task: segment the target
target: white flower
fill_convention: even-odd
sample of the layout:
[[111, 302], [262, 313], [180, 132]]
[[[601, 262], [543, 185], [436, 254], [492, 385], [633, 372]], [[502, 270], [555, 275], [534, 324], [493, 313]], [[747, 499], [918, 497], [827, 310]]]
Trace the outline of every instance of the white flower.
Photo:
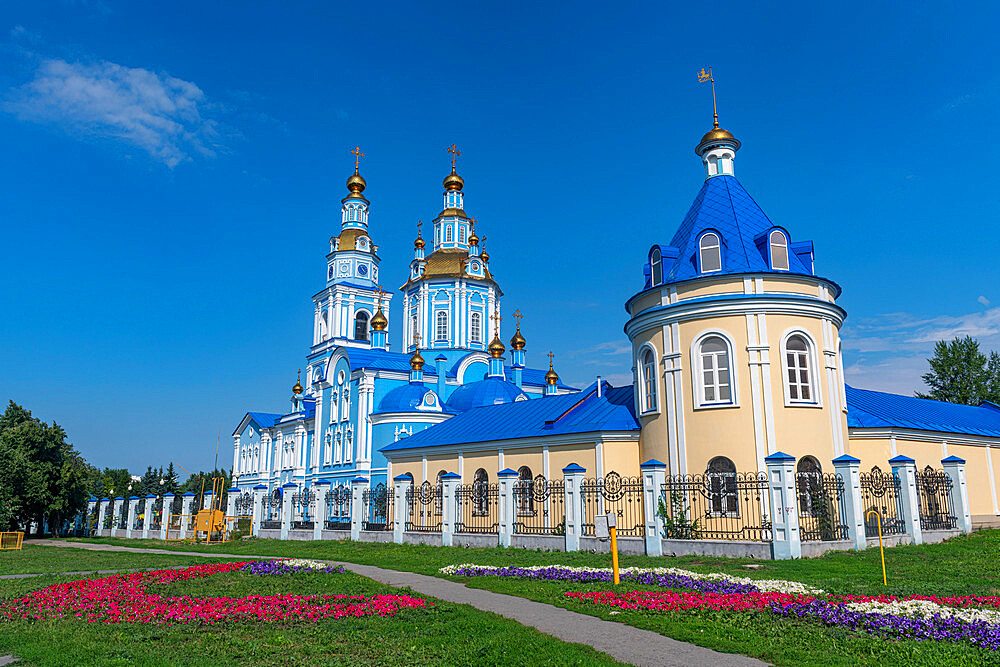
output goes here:
[[303, 567], [318, 570], [322, 570], [328, 568], [328, 564], [319, 561], [306, 559], [285, 559], [281, 561], [284, 565], [292, 567]]
[[857, 611], [869, 613], [881, 613], [897, 615], [904, 615], [919, 618], [931, 618], [936, 615], [945, 618], [954, 618], [968, 622], [984, 621], [991, 624], [1000, 624], [1000, 611], [989, 609], [948, 607], [926, 600], [907, 600], [882, 603], [873, 601], [845, 604], [847, 608]]

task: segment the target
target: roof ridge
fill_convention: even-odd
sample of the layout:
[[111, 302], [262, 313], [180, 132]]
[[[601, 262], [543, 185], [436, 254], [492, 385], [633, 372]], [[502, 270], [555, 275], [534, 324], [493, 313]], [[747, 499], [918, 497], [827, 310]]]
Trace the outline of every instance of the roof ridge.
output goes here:
[[[732, 192], [730, 191], [728, 178], [735, 180], [735, 176], [723, 175], [723, 183], [725, 187], [726, 197], [733, 215], [733, 219], [736, 223], [736, 228], [738, 236], [738, 240], [741, 247], [746, 264], [750, 266], [750, 258], [747, 249], [746, 241], [743, 237], [744, 231], [742, 227], [743, 220], [737, 213], [735, 206], [733, 202]], [[757, 207], [763, 213], [762, 209], [754, 202]], [[741, 185], [736, 181], [744, 191]]]

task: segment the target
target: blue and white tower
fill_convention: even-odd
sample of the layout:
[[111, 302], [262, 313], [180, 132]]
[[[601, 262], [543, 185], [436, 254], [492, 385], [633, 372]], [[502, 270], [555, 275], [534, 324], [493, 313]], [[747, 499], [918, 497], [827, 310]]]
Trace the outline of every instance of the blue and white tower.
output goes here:
[[449, 150], [453, 156], [451, 173], [444, 179], [443, 210], [434, 218], [432, 228], [432, 252], [425, 254], [425, 243], [421, 235], [415, 242], [415, 254], [410, 266], [409, 280], [403, 285], [404, 339], [407, 350], [413, 350], [419, 337], [426, 349], [445, 351], [451, 361], [470, 351], [486, 353], [487, 341], [500, 333], [490, 326], [489, 315], [499, 309], [502, 293], [489, 270], [488, 260], [481, 254], [474, 220], [468, 216], [464, 208], [464, 180], [456, 171], [457, 148], [453, 145]]

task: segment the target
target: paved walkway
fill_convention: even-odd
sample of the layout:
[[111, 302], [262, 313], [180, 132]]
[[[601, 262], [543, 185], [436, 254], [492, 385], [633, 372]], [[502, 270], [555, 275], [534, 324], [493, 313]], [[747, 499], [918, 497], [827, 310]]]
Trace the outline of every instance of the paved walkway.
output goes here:
[[[722, 653], [669, 638], [654, 632], [514, 596], [468, 587], [461, 583], [430, 576], [338, 561], [327, 561], [342, 565], [353, 572], [391, 586], [408, 587], [416, 592], [450, 602], [468, 605], [512, 619], [563, 641], [587, 645], [620, 661], [634, 665], [677, 666], [708, 665], [720, 667], [762, 665], [767, 664], [741, 655]], [[155, 549], [124, 547], [105, 544], [32, 539], [31, 544], [93, 550], [244, 559], [250, 558], [267, 559], [279, 556], [254, 556], [218, 553], [184, 552]]]

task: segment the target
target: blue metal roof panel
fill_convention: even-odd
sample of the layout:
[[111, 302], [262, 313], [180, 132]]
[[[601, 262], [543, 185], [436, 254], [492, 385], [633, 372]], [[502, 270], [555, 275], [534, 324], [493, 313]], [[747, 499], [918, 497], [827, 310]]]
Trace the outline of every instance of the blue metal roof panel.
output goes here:
[[257, 412], [248, 412], [248, 414], [254, 422], [258, 424], [259, 427], [265, 428], [272, 427], [282, 416], [281, 414]]
[[531, 437], [600, 431], [638, 431], [639, 426], [633, 413], [632, 387], [607, 388], [603, 396], [597, 397], [592, 384], [586, 391], [547, 397], [540, 399], [475, 408], [381, 449], [384, 452], [418, 448]]
[[970, 406], [854, 388], [847, 385], [846, 390], [848, 409], [848, 426], [858, 428], [882, 428], [893, 427], [994, 437], [1000, 437], [1000, 412], [988, 405]]

